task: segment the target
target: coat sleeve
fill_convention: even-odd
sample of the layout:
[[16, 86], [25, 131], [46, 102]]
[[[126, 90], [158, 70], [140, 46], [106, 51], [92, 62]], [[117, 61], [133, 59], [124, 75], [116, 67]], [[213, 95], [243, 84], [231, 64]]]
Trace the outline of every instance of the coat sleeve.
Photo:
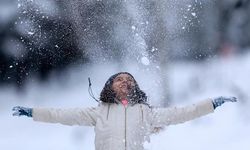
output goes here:
[[76, 125], [91, 126], [95, 126], [96, 122], [97, 114], [98, 114], [97, 107], [94, 107], [90, 108], [76, 108], [64, 109], [44, 108], [33, 108], [32, 112], [33, 120], [36, 121], [52, 123], [60, 123], [66, 125]]
[[199, 103], [184, 107], [180, 107], [162, 108], [152, 108], [152, 113], [151, 125], [153, 125], [153, 127], [162, 127], [166, 125], [171, 125], [181, 123], [200, 117], [213, 112], [214, 110], [212, 102], [212, 100], [206, 100], [199, 102]]

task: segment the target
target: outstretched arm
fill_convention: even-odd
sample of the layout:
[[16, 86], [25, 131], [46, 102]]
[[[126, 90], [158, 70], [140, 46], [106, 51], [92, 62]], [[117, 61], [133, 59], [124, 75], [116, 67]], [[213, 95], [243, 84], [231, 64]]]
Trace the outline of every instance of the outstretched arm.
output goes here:
[[18, 106], [17, 106], [13, 108], [14, 113], [12, 114], [15, 116], [24, 116], [33, 117], [33, 120], [36, 121], [52, 123], [60, 123], [66, 125], [77, 125], [94, 126], [96, 122], [97, 114], [97, 108], [78, 108], [64, 109], [44, 108], [29, 108]]
[[152, 124], [155, 126], [160, 126], [176, 124], [185, 122], [205, 115], [213, 112], [215, 108], [226, 102], [236, 102], [236, 98], [234, 97], [220, 97], [218, 98], [210, 99], [203, 101], [199, 102], [199, 103], [184, 107], [161, 108], [153, 108], [152, 111]]

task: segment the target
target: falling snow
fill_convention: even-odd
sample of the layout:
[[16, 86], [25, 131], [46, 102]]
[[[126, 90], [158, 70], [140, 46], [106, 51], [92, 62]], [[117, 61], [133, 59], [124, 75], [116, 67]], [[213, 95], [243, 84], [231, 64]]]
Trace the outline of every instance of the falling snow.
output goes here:
[[28, 32], [28, 35], [33, 35], [35, 33], [33, 32]]
[[148, 58], [144, 56], [144, 57], [141, 58], [141, 63], [147, 66], [148, 64], [149, 66], [150, 62]]

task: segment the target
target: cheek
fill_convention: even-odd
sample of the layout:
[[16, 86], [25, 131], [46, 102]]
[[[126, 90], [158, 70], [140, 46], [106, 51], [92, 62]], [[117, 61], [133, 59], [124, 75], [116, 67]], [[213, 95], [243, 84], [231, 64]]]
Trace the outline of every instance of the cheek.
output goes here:
[[133, 82], [131, 82], [130, 85], [133, 89], [135, 87], [135, 83]]
[[115, 91], [115, 92], [119, 90], [118, 86], [115, 82], [112, 87], [113, 91]]

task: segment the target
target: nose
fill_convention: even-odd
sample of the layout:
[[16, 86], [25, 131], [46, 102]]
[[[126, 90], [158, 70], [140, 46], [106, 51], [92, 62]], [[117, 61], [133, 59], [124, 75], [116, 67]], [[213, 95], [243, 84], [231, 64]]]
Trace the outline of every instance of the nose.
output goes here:
[[129, 85], [129, 80], [125, 79], [122, 79], [121, 84], [123, 85], [124, 84]]
[[127, 81], [129, 80], [124, 79], [123, 78], [122, 83], [129, 83]]

